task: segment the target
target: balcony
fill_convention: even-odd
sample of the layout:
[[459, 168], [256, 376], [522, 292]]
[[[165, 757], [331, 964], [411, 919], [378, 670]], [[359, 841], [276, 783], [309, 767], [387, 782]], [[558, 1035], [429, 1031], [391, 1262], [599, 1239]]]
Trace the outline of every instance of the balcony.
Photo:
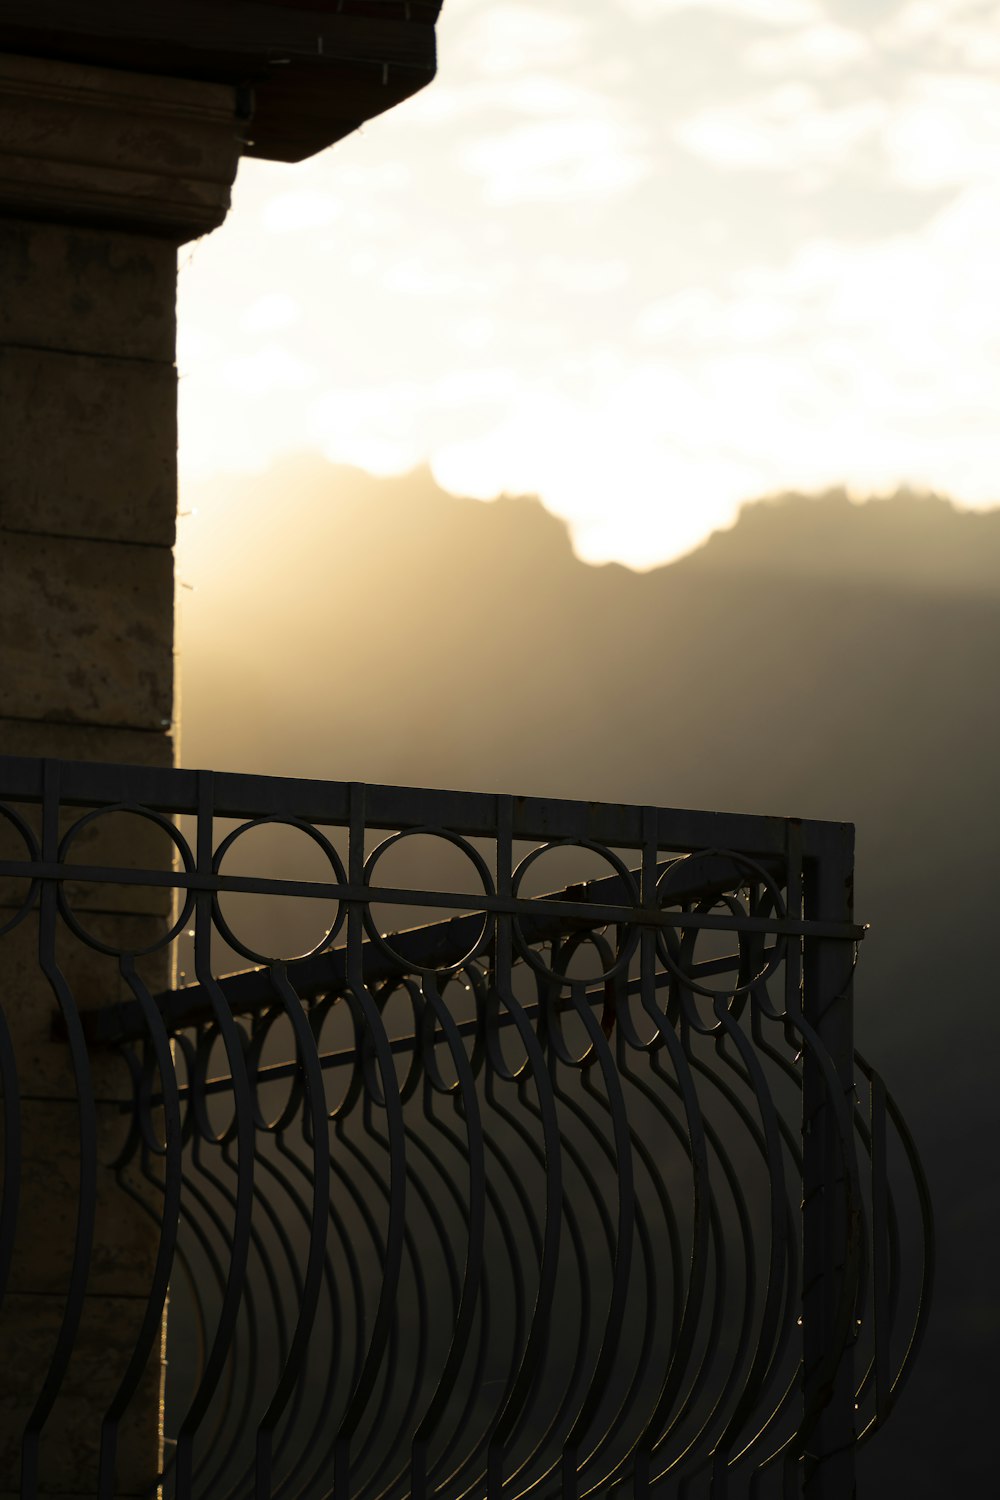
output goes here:
[[855, 1450], [885, 1423], [905, 1382], [926, 1320], [933, 1252], [928, 1195], [908, 1131], [878, 1073], [853, 1049], [851, 977], [863, 934], [851, 911], [853, 832], [849, 824], [138, 767], [0, 758], [0, 1056], [4, 1133], [0, 1327], [15, 1353], [2, 1382], [4, 1492], [333, 1498], [340, 1499], [849, 1495]]

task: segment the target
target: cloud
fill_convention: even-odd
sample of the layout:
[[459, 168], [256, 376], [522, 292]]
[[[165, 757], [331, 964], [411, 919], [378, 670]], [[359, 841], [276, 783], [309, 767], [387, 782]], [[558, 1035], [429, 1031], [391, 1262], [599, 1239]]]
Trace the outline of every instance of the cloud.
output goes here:
[[561, 119], [522, 125], [502, 132], [486, 134], [468, 143], [459, 154], [464, 169], [480, 180], [486, 201], [496, 205], [606, 198], [626, 193], [645, 177], [650, 169], [641, 131], [621, 121]]
[[501, 493], [541, 493], [549, 510], [569, 521], [575, 550], [586, 561], [601, 562], [613, 557], [639, 569], [696, 547], [708, 531], [729, 525], [736, 519], [747, 465], [734, 466], [724, 454], [702, 451], [698, 441], [705, 417], [697, 390], [667, 362], [609, 370], [580, 398], [573, 399], [554, 381], [541, 381], [517, 389], [493, 426], [473, 440], [462, 437], [433, 451], [431, 466], [438, 483], [453, 493], [489, 500]]
[[254, 396], [268, 394], [277, 390], [300, 390], [309, 386], [316, 378], [316, 372], [299, 356], [279, 345], [267, 345], [256, 350], [251, 354], [228, 360], [223, 367], [223, 379], [230, 389], [238, 394]]
[[439, 81], [416, 97], [408, 107], [408, 123], [426, 127], [453, 126], [489, 116], [517, 115], [531, 117], [574, 117], [581, 120], [622, 116], [622, 105], [613, 96], [570, 76], [561, 76], [557, 73], [535, 72], [508, 78], [475, 78], [457, 85]]
[[769, 36], [756, 40], [745, 50], [744, 61], [747, 67], [756, 72], [787, 75], [799, 78], [807, 75], [830, 76], [871, 63], [874, 56], [871, 42], [860, 30], [824, 21], [778, 36]]
[[454, 44], [446, 44], [442, 49], [442, 64], [444, 71], [453, 65], [456, 72], [498, 77], [519, 76], [538, 70], [568, 70], [586, 55], [593, 32], [592, 24], [577, 11], [569, 12], [554, 7], [516, 3], [512, 0], [498, 0], [487, 8], [476, 10], [458, 30]]
[[873, 136], [886, 117], [887, 109], [883, 101], [872, 99], [831, 106], [825, 105], [815, 89], [802, 83], [786, 83], [738, 102], [709, 106], [680, 121], [673, 129], [674, 139], [692, 153], [719, 167], [781, 173], [819, 167], [828, 169], [843, 165], [861, 144]]
[[486, 292], [485, 279], [470, 275], [467, 270], [450, 263], [435, 264], [425, 256], [410, 254], [393, 261], [385, 267], [381, 279], [384, 286], [390, 290], [407, 296], [424, 297], [457, 301], [465, 295]]
[[[444, 487], [486, 499], [504, 491], [539, 493], [548, 507], [569, 521], [580, 556], [647, 567], [697, 545], [708, 530], [730, 524], [746, 498], [787, 488], [817, 490], [845, 482], [860, 492], [891, 489], [905, 480], [954, 494], [966, 504], [994, 504], [1000, 494], [1000, 434], [993, 403], [1000, 308], [994, 293], [1000, 253], [1000, 205], [993, 185], [979, 182], [961, 192], [921, 230], [856, 245], [816, 237], [785, 258], [754, 264], [650, 300], [612, 337], [595, 333], [575, 302], [563, 312], [555, 293], [577, 265], [549, 254], [520, 269], [519, 298], [536, 286], [553, 288], [529, 340], [501, 299], [489, 318], [472, 303], [466, 318], [442, 318], [436, 340], [427, 333], [404, 345], [396, 321], [368, 357], [360, 336], [333, 339], [321, 321], [310, 344], [229, 350], [223, 340], [197, 342], [197, 325], [189, 323], [184, 353], [199, 365], [181, 385], [184, 472], [261, 467], [279, 449], [312, 449], [380, 473], [400, 472], [428, 459]], [[578, 266], [580, 296], [631, 298], [636, 291], [627, 266], [584, 256]]]
[[300, 320], [302, 313], [301, 305], [285, 291], [273, 291], [254, 301], [241, 316], [240, 325], [243, 330], [252, 334], [280, 331], [293, 325]]
[[958, 74], [924, 74], [911, 79], [886, 124], [884, 142], [889, 168], [896, 180], [909, 188], [932, 190], [961, 186], [976, 180], [1000, 182], [1000, 81]]
[[875, 30], [879, 45], [901, 52], [909, 51], [936, 65], [958, 64], [973, 70], [994, 71], [1000, 63], [1000, 4], [995, 0], [911, 0]]
[[276, 194], [265, 203], [261, 217], [262, 226], [270, 233], [292, 233], [324, 227], [332, 223], [340, 217], [343, 211], [341, 202], [331, 193], [304, 188]]
[[548, 253], [539, 258], [534, 268], [536, 274], [544, 283], [565, 293], [588, 296], [598, 295], [619, 289], [629, 281], [631, 272], [629, 260], [623, 258], [593, 259], [585, 256]]
[[180, 464], [185, 475], [260, 468], [282, 452], [312, 449], [386, 473], [430, 460], [446, 485], [487, 498], [504, 490], [532, 491], [569, 520], [581, 555], [648, 566], [694, 544], [756, 494], [845, 483], [860, 491], [911, 481], [983, 506], [1000, 498], [1000, 432], [994, 396], [1000, 334], [1000, 79], [962, 61], [962, 51], [1000, 6], [943, 0], [850, 30], [809, 0], [521, 0], [448, 0], [442, 16], [443, 77], [427, 93], [314, 159], [294, 167], [253, 161], [242, 164], [228, 224], [180, 255]]
[[1000, 254], [1000, 205], [994, 190], [978, 186], [957, 197], [925, 230], [857, 247], [822, 239], [803, 246], [785, 264], [744, 269], [721, 294], [693, 290], [649, 306], [637, 322], [636, 337], [647, 346], [656, 342], [702, 392], [702, 418], [689, 429], [707, 448], [706, 413], [721, 413], [713, 452], [745, 464], [744, 484], [763, 475], [762, 489], [819, 489], [846, 481], [860, 492], [891, 489], [908, 480], [952, 494], [968, 504], [994, 504], [1000, 496], [1000, 431], [993, 409], [996, 349], [1000, 343], [1000, 310], [991, 291]]
[[743, 346], [769, 345], [780, 338], [795, 333], [797, 321], [796, 308], [791, 298], [762, 297], [740, 287], [737, 281], [737, 287], [728, 294], [705, 287], [690, 288], [646, 306], [635, 320], [635, 332], [640, 344], [671, 347], [676, 350], [737, 349]]
[[620, 6], [638, 19], [646, 21], [655, 20], [663, 16], [701, 11], [712, 13], [728, 19], [755, 23], [763, 26], [777, 28], [821, 23], [825, 17], [824, 7], [816, 0], [617, 0]]

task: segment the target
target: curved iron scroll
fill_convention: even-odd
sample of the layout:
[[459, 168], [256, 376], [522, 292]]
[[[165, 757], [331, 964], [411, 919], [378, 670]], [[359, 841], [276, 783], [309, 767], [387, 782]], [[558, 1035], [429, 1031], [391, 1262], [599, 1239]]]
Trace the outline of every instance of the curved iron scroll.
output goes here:
[[[829, 825], [350, 787], [305, 788], [256, 780], [150, 772], [145, 796], [126, 805], [168, 831], [179, 904], [153, 948], [189, 942], [194, 984], [152, 996], [138, 951], [108, 941], [125, 999], [88, 1018], [92, 1058], [113, 1043], [129, 1069], [126, 1136], [112, 1163], [121, 1189], [155, 1230], [145, 1312], [102, 1425], [100, 1487], [115, 1492], [119, 1425], [160, 1350], [162, 1312], [168, 1301], [163, 1467], [148, 1483], [168, 1494], [390, 1500], [829, 1494], [844, 1453], [886, 1421], [913, 1362], [926, 1314], [931, 1272], [930, 1204], [911, 1139], [880, 1077], [850, 1043], [850, 976], [859, 934], [846, 907], [825, 901], [825, 874], [849, 868], [849, 833]], [[292, 895], [337, 903], [313, 954], [277, 960], [236, 931], [226, 897]], [[278, 824], [299, 830], [328, 861], [328, 880], [227, 876], [225, 861], [242, 836]], [[33, 849], [2, 868], [30, 882], [19, 923], [46, 888], [77, 943], [99, 944], [65, 895], [76, 868]], [[380, 877], [412, 836], [439, 841], [467, 861], [471, 884], [457, 893], [428, 871], [419, 887]], [[7, 1159], [0, 1253], [16, 1236], [17, 1050], [1, 1032]], [[604, 878], [535, 896], [546, 862], [573, 854]], [[389, 936], [376, 914], [417, 905], [462, 914]], [[219, 976], [221, 944], [262, 964], [239, 975]], [[92, 796], [76, 824], [122, 800]], [[133, 882], [120, 866], [86, 878]]]

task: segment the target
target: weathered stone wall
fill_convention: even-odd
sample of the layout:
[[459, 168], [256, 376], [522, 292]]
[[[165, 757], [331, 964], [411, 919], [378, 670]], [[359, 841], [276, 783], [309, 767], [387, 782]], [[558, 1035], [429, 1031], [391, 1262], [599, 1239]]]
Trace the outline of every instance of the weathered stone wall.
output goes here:
[[3, 682], [0, 741], [6, 753], [170, 763], [173, 707], [173, 547], [176, 505], [176, 381], [174, 365], [175, 247], [168, 242], [114, 231], [0, 220], [0, 670]]
[[[176, 505], [175, 277], [177, 244], [222, 222], [241, 147], [233, 90], [224, 87], [0, 56], [0, 753], [165, 765], [173, 750], [173, 549]], [[12, 1274], [0, 1324], [0, 1498], [17, 1491], [21, 1433], [47, 1366], [63, 1311], [75, 1229], [79, 1151], [77, 1092], [65, 1042], [53, 1028], [56, 996], [38, 968], [38, 919], [32, 916], [0, 944], [0, 997], [17, 1056], [24, 1134], [22, 1206]], [[125, 1195], [108, 1166], [121, 1142], [128, 1082], [119, 1060], [93, 1052], [100, 1157], [97, 1235], [81, 1329], [62, 1393], [43, 1433], [40, 1493], [61, 1496], [94, 1492], [101, 1418], [123, 1372], [148, 1292], [157, 1242], [154, 1223]], [[141, 948], [163, 931], [170, 895], [158, 890], [96, 884], [74, 892], [74, 907], [104, 941]], [[118, 1493], [139, 1493], [154, 1475], [160, 1444], [161, 1359], [153, 1357], [119, 1445]], [[89, 829], [73, 858], [146, 866], [168, 859], [165, 841], [133, 818]], [[63, 974], [82, 1011], [120, 997], [123, 985], [115, 963], [68, 936], [57, 954]], [[167, 983], [166, 959], [146, 960], [146, 979], [155, 988]]]

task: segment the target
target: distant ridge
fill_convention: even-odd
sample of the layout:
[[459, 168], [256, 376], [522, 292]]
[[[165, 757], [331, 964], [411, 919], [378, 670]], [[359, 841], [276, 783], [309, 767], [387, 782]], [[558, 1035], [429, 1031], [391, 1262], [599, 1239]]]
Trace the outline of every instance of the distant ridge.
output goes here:
[[[790, 572], [825, 578], [876, 578], [903, 586], [995, 592], [1000, 584], [1000, 507], [980, 512], [961, 508], [945, 496], [902, 489], [892, 495], [860, 500], [840, 488], [814, 495], [789, 492], [746, 502], [733, 527], [712, 533], [701, 546], [677, 561], [648, 570], [654, 576], [691, 570]], [[493, 502], [468, 501], [443, 492], [425, 467], [400, 477], [380, 478], [309, 455], [287, 458], [262, 475], [228, 475], [187, 487], [187, 498], [199, 509], [201, 521], [190, 541], [192, 556], [199, 545], [197, 530], [209, 535], [228, 529], [227, 545], [253, 550], [258, 536], [286, 523], [332, 534], [349, 525], [364, 551], [368, 532], [390, 526], [397, 543], [421, 548], [427, 539], [452, 534], [466, 542], [487, 544], [502, 558], [540, 552], [549, 567], [574, 560], [567, 523], [549, 513], [535, 496], [505, 496]], [[617, 564], [596, 565], [599, 573], [629, 571]]]
[[880, 581], [900, 587], [997, 593], [1000, 582], [1000, 510], [972, 511], [960, 509], [945, 497], [902, 490], [894, 495], [858, 502], [839, 489], [814, 497], [786, 494], [745, 505], [734, 528], [713, 534], [702, 547], [674, 566], [722, 570], [791, 571], [814, 577]]

